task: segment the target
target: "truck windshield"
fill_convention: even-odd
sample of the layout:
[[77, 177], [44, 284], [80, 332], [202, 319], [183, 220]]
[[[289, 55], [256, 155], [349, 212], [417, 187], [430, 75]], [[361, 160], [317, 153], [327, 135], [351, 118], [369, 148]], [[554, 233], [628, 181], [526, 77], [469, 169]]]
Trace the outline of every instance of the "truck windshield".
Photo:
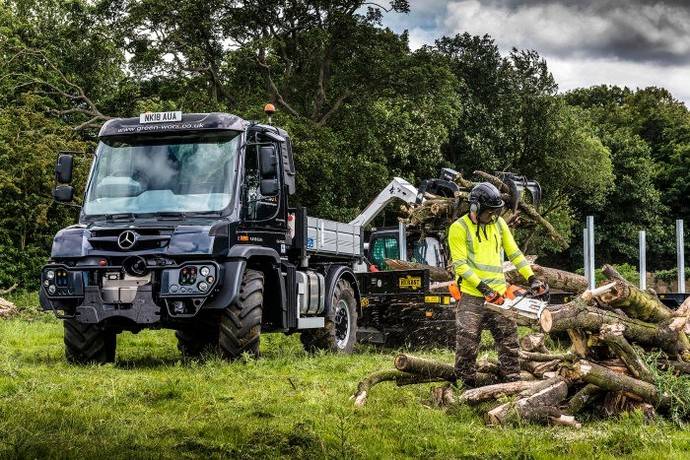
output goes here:
[[221, 136], [206, 136], [194, 138], [126, 141], [101, 141], [98, 146], [97, 157], [84, 205], [84, 212], [88, 215], [97, 215], [122, 213], [143, 214], [153, 214], [163, 212], [182, 212], [186, 213], [220, 211], [230, 203], [235, 175], [235, 162], [241, 138], [238, 132]]

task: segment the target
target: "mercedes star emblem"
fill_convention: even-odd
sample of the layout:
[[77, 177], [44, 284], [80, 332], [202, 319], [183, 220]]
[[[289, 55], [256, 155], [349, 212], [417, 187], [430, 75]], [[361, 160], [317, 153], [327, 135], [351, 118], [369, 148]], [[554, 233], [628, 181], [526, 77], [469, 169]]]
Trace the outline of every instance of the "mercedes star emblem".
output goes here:
[[119, 247], [123, 250], [128, 250], [134, 247], [138, 239], [138, 234], [132, 230], [128, 230], [121, 233], [118, 238], [117, 242]]

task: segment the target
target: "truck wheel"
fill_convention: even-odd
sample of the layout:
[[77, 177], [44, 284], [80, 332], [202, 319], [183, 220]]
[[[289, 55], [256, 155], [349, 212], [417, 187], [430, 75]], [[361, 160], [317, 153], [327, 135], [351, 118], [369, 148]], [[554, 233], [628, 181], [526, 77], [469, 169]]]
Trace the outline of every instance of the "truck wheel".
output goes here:
[[228, 359], [237, 359], [245, 352], [255, 357], [259, 357], [259, 343], [262, 315], [264, 280], [263, 273], [252, 269], [247, 269], [244, 273], [238, 300], [224, 309], [220, 322], [219, 344], [221, 353]]
[[191, 358], [200, 358], [205, 353], [217, 350], [219, 338], [218, 318], [209, 318], [201, 320], [192, 327], [184, 329], [178, 330], [175, 333], [177, 340], [177, 347], [184, 357]]
[[100, 325], [82, 323], [74, 319], [67, 319], [63, 321], [64, 331], [65, 354], [68, 362], [74, 364], [86, 364], [90, 363], [101, 364], [115, 361], [116, 343], [116, 334], [115, 332]]
[[357, 327], [357, 304], [353, 288], [348, 281], [341, 279], [336, 286], [329, 314], [325, 321], [325, 327], [321, 329], [309, 329], [301, 333], [301, 341], [305, 349], [309, 352], [320, 350], [328, 350], [340, 353], [348, 354], [352, 353], [356, 341]]

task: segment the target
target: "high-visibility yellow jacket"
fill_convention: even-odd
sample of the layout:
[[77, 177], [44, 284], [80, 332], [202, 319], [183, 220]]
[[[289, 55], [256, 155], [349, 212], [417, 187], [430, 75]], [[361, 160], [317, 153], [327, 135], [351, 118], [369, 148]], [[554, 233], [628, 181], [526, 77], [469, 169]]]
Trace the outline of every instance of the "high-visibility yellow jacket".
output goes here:
[[506, 282], [502, 267], [504, 255], [515, 265], [521, 275], [526, 279], [533, 275], [530, 265], [518, 247], [504, 219], [500, 217], [494, 222], [485, 225], [473, 223], [468, 213], [454, 222], [449, 228], [448, 241], [452, 260], [456, 275], [456, 279], [463, 293], [474, 296], [483, 297], [482, 293], [477, 289], [478, 284], [482, 281], [500, 294], [504, 294], [507, 288]]

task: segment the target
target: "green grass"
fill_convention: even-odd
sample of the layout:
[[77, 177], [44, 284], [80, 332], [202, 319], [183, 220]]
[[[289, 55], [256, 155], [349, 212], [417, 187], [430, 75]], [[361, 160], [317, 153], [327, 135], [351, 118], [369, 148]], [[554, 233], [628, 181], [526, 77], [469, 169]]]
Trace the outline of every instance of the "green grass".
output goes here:
[[[373, 371], [391, 367], [395, 352], [363, 348], [350, 357], [327, 354], [308, 356], [302, 350], [297, 336], [265, 335], [262, 339], [262, 359], [228, 363], [212, 357], [204, 362], [181, 362], [172, 331], [148, 331], [135, 335], [126, 333], [119, 336], [117, 362], [113, 365], [81, 367], [67, 365], [63, 359], [62, 324], [48, 316], [33, 314], [34, 320], [18, 319], [0, 322], [0, 458], [339, 458], [594, 458], [687, 458], [690, 447], [690, 432], [666, 422], [646, 423], [638, 413], [614, 420], [588, 422], [582, 430], [528, 425], [511, 429], [485, 428], [481, 416], [468, 407], [451, 412], [428, 407], [430, 385], [397, 388], [386, 383], [373, 388], [366, 406], [355, 410], [349, 398], [360, 378]], [[417, 354], [452, 362], [450, 351], [434, 350]]]

